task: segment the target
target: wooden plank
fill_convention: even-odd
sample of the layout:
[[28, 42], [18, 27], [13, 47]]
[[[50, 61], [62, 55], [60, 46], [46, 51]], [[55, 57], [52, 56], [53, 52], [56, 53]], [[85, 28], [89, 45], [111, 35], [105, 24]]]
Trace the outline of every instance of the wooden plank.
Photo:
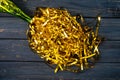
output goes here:
[[37, 60], [39, 61], [42, 59], [39, 59], [39, 57], [33, 53], [30, 49], [28, 45], [28, 42], [25, 40], [0, 40], [0, 60], [16, 60], [29, 61], [33, 61]]
[[28, 28], [28, 23], [27, 23], [24, 21], [20, 19], [16, 18], [0, 18], [0, 38], [26, 38], [26, 31]]
[[[27, 23], [24, 21], [20, 19], [16, 18], [0, 18], [0, 38], [9, 38], [13, 39], [11, 38], [15, 39], [13, 38], [17, 39], [21, 38], [22, 39], [26, 39], [26, 31], [28, 28], [28, 23]], [[103, 18], [101, 22], [100, 31], [99, 29], [99, 34], [104, 37], [105, 37], [105, 40], [120, 40], [120, 26], [119, 28], [120, 23], [120, 19], [105, 19]], [[91, 21], [94, 19], [89, 19], [89, 21]], [[87, 17], [86, 19], [88, 19]]]
[[89, 70], [78, 73], [72, 73], [67, 71], [61, 72], [56, 73], [58, 74], [54, 74], [54, 69], [52, 69], [44, 63], [40, 62], [35, 62], [37, 63], [33, 62], [0, 62], [0, 80], [17, 80], [15, 79], [20, 80], [35, 80], [33, 79], [38, 80], [77, 80], [75, 79], [80, 80], [119, 80], [120, 78], [120, 72], [119, 74], [120, 68], [120, 64], [118, 63], [112, 64], [114, 63], [98, 63], [93, 67], [95, 68], [89, 69]]
[[[44, 61], [41, 59], [31, 51], [28, 45], [28, 42], [25, 40], [0, 40], [0, 61]], [[104, 41], [106, 42], [102, 42], [104, 43], [100, 45], [99, 50], [100, 48], [101, 57], [99, 61], [100, 62], [120, 62], [120, 58], [118, 57], [120, 57], [119, 52], [120, 54], [120, 41]]]
[[56, 0], [58, 1], [52, 0], [11, 0], [26, 13], [32, 17], [34, 13], [36, 7], [40, 6], [41, 7], [53, 7], [57, 8], [62, 7], [68, 9], [71, 13], [73, 15], [80, 13], [89, 21], [93, 20], [96, 15], [100, 13], [101, 13], [102, 19], [101, 25], [100, 29], [99, 34], [105, 38], [105, 41], [99, 47], [101, 55], [100, 59], [95, 65], [95, 67], [86, 71], [78, 73], [73, 73], [65, 71], [63, 72], [59, 72], [56, 74], [54, 74], [54, 70], [52, 69], [44, 63], [43, 59], [41, 59], [35, 54], [29, 48], [26, 36], [26, 31], [28, 28], [28, 23], [18, 18], [12, 16], [6, 13], [0, 13], [0, 80], [77, 80], [120, 80], [120, 54], [120, 25], [120, 1], [118, 0], [67, 0]]
[[99, 31], [99, 35], [100, 35], [106, 39], [104, 40], [120, 40], [120, 29], [119, 24], [120, 26], [120, 20], [118, 19], [102, 19], [101, 22], [100, 30]]
[[[99, 14], [97, 13], [102, 13], [102, 17], [120, 17], [120, 4], [119, 0], [91, 0], [93, 1], [89, 0], [56, 0], [58, 1], [50, 0], [12, 0], [14, 3], [26, 13], [31, 16], [33, 16], [34, 10], [35, 12], [36, 7], [40, 6], [41, 7], [54, 7], [56, 8], [63, 7], [67, 9], [74, 14], [81, 13], [85, 15], [83, 16], [95, 17], [95, 15]], [[3, 16], [9, 16], [11, 15], [1, 13], [0, 15]]]

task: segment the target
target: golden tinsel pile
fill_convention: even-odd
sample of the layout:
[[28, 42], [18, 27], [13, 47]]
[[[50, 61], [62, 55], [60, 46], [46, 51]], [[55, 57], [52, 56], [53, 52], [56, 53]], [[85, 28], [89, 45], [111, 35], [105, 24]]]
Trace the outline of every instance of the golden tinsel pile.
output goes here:
[[[99, 42], [100, 44], [100, 39], [97, 34], [98, 32], [98, 26], [96, 26], [96, 32], [91, 28], [88, 26], [86, 26], [82, 27], [80, 23], [78, 23], [75, 16], [74, 17], [70, 15], [70, 14], [67, 10], [63, 10], [54, 8], [37, 8], [35, 16], [33, 17], [29, 26], [28, 35], [29, 45], [34, 52], [37, 53], [37, 54], [51, 65], [56, 66], [55, 70], [55, 74], [58, 70], [64, 71], [63, 70], [73, 71], [71, 72], [77, 72], [85, 69], [90, 68], [95, 61], [99, 54], [98, 48]], [[100, 17], [98, 17], [98, 21], [100, 21]]]

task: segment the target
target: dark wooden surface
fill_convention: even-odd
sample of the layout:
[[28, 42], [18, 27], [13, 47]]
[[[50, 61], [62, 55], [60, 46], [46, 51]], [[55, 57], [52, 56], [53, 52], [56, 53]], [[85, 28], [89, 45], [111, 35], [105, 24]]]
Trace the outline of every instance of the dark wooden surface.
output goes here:
[[28, 46], [28, 44], [26, 36], [26, 31], [28, 28], [28, 23], [18, 18], [17, 18], [5, 13], [0, 13], [0, 80], [77, 80], [120, 80], [120, 0], [11, 0], [16, 4], [26, 13], [32, 17], [35, 9], [37, 6], [48, 7], [57, 7], [55, 8], [63, 7], [67, 9], [74, 15], [80, 13], [89, 21], [94, 19], [95, 18], [97, 14], [101, 13], [102, 19], [99, 34], [105, 38], [105, 41], [99, 46], [101, 56], [100, 60], [95, 64], [95, 67], [86, 71], [78, 73], [73, 73], [65, 71], [63, 72], [59, 72], [56, 74], [54, 74], [54, 70], [45, 64], [43, 60], [38, 57], [37, 55], [32, 52]]

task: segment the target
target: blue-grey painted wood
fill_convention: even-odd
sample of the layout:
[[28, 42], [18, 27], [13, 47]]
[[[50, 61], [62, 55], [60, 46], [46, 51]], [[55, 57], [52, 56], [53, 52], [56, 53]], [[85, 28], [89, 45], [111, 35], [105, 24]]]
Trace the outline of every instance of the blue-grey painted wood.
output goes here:
[[[83, 16], [90, 17], [96, 17], [94, 16], [100, 13], [102, 13], [102, 17], [120, 17], [120, 1], [118, 0], [91, 0], [93, 1], [89, 0], [12, 0], [14, 3], [26, 13], [31, 16], [33, 16], [34, 12], [36, 8], [36, 7], [40, 6], [41, 7], [52, 7], [56, 8], [63, 7], [67, 9], [71, 12], [73, 13], [71, 14], [75, 14], [80, 13], [85, 15]], [[9, 16], [11, 15], [1, 13], [0, 16]]]
[[67, 71], [59, 72], [56, 74], [54, 74], [54, 69], [52, 69], [44, 63], [40, 62], [12, 62], [0, 62], [0, 75], [1, 79], [0, 80], [77, 80], [75, 79], [80, 80], [119, 80], [120, 76], [119, 70], [120, 72], [120, 66], [119, 68], [120, 64], [118, 63], [113, 63], [115, 64], [109, 63], [99, 63], [95, 64], [95, 67], [83, 72], [77, 73], [72, 73]]
[[[28, 23], [18, 18], [0, 18], [0, 38], [9, 38], [13, 39], [12, 38], [18, 39], [22, 38], [20, 39], [27, 39], [26, 36], [26, 31], [28, 28]], [[106, 40], [120, 40], [120, 19], [106, 19], [102, 18], [100, 27], [99, 34], [100, 35], [103, 37], [105, 37]], [[93, 17], [92, 19], [87, 18], [85, 19], [89, 19], [89, 20], [85, 22], [89, 22], [93, 20]]]
[[26, 38], [26, 31], [28, 28], [28, 23], [18, 18], [0, 18], [0, 38]]
[[12, 0], [15, 4], [31, 17], [34, 15], [35, 8], [39, 6], [42, 7], [52, 7], [56, 8], [63, 7], [70, 11], [72, 15], [75, 15], [79, 13], [83, 14], [84, 18], [85, 16], [88, 21], [91, 21], [97, 14], [101, 13], [102, 19], [99, 34], [105, 38], [105, 41], [101, 44], [99, 48], [100, 50], [100, 56], [101, 54], [100, 60], [96, 63], [94, 68], [88, 70], [80, 73], [73, 73], [65, 71], [63, 72], [59, 72], [56, 74], [54, 74], [54, 70], [47, 66], [44, 61], [31, 51], [28, 45], [27, 39], [26, 36], [26, 31], [28, 28], [28, 23], [18, 18], [16, 18], [6, 13], [0, 13], [0, 80], [77, 80], [120, 80], [120, 1], [118, 0]]
[[[32, 52], [28, 45], [28, 42], [25, 40], [0, 40], [0, 61], [44, 61], [37, 56], [37, 55]], [[107, 62], [113, 62], [111, 63], [116, 62], [120, 62], [120, 57], [119, 59], [120, 55], [120, 41], [104, 41], [103, 44], [100, 45], [99, 50], [100, 48], [100, 53], [101, 57], [99, 61], [100, 62], [104, 62], [102, 63]]]

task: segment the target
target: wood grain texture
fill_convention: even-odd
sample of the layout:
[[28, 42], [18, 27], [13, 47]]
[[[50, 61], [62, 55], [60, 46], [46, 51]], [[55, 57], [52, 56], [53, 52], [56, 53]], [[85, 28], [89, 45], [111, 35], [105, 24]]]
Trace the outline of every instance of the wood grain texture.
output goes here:
[[[41, 59], [35, 54], [31, 51], [28, 45], [28, 42], [25, 40], [0, 40], [0, 50], [1, 48], [0, 53], [0, 61], [43, 61], [43, 59]], [[120, 41], [104, 41], [103, 44], [101, 44], [99, 48], [100, 50], [101, 56], [99, 62], [104, 62], [102, 63], [109, 62], [113, 62], [111, 63], [116, 62], [120, 62], [120, 53], [119, 55], [120, 51], [119, 52], [120, 48]]]
[[[13, 39], [11, 38], [16, 39], [27, 39], [26, 36], [26, 32], [28, 28], [28, 23], [27, 23], [24, 21], [18, 18], [0, 18], [0, 38], [9, 38]], [[120, 40], [120, 35], [119, 33], [120, 29], [120, 25], [119, 27], [120, 23], [120, 19], [106, 19], [102, 18], [101, 23], [100, 29], [99, 31], [99, 35], [102, 35], [100, 36], [105, 37], [105, 40]], [[87, 21], [85, 22], [90, 22], [96, 18], [86, 18]]]
[[[95, 67], [83, 72], [77, 73], [72, 73], [67, 71], [61, 72], [59, 72], [56, 74], [53, 73], [54, 70], [47, 66], [46, 65], [45, 63], [39, 62], [11, 62], [7, 63], [9, 62], [0, 62], [0, 74], [1, 80], [3, 77], [3, 80], [5, 79], [8, 80], [17, 80], [15, 79], [20, 80], [20, 79], [25, 80], [37, 80], [35, 79], [40, 80], [77, 80], [75, 79], [80, 80], [92, 80], [90, 79], [95, 80], [119, 80], [119, 76], [120, 76], [119, 72], [120, 68], [120, 64], [116, 63], [115, 64], [109, 63], [97, 63]], [[8, 66], [9, 64], [9, 68]]]
[[[75, 14], [73, 15], [80, 13], [85, 15], [83, 16], [90, 17], [94, 17], [98, 14], [101, 13], [102, 15], [102, 17], [120, 17], [120, 1], [118, 0], [91, 0], [93, 1], [89, 0], [74, 0], [76, 1], [72, 0], [55, 0], [57, 1], [53, 0], [12, 0], [14, 3], [26, 13], [31, 16], [33, 16], [34, 12], [36, 8], [36, 7], [40, 6], [38, 7], [51, 7], [58, 8], [62, 7], [69, 10], [71, 12], [73, 13], [71, 14]], [[1, 13], [0, 16], [12, 16], [10, 15]]]
[[57, 8], [62, 7], [70, 11], [72, 15], [81, 14], [86, 18], [87, 22], [91, 21], [100, 13], [101, 13], [102, 19], [100, 28], [99, 32], [100, 36], [104, 37], [106, 39], [102, 43], [99, 48], [100, 52], [100, 58], [97, 63], [96, 63], [94, 68], [78, 73], [73, 73], [65, 71], [63, 72], [59, 72], [56, 74], [54, 74], [54, 69], [52, 69], [47, 65], [45, 63], [43, 59], [41, 59], [35, 54], [31, 51], [28, 45], [26, 34], [26, 30], [28, 29], [28, 23], [18, 18], [12, 16], [6, 13], [0, 13], [0, 80], [120, 80], [120, 1], [118, 0], [10, 0], [12, 1], [27, 14], [32, 17], [34, 14], [35, 8], [39, 6], [42, 7], [52, 7]]

